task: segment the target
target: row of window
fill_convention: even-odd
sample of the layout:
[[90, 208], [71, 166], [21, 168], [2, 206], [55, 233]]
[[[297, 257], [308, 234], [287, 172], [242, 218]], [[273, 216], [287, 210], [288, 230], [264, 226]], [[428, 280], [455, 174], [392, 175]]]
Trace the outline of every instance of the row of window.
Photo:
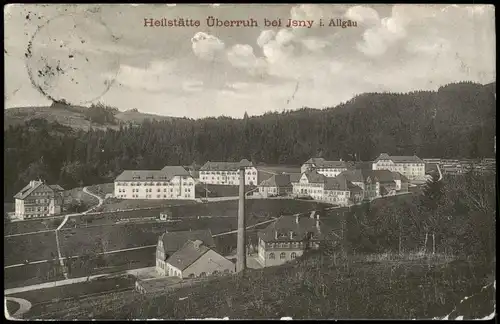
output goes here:
[[301, 185], [311, 187], [323, 187], [324, 184], [322, 183], [309, 183], [307, 179], [304, 179], [300, 181], [299, 185]]
[[[200, 171], [200, 175], [204, 175], [208, 174], [209, 175], [238, 175], [239, 173], [239, 171]], [[245, 173], [247, 175], [256, 175], [257, 173], [256, 171], [252, 171], [246, 170]]]
[[35, 196], [41, 196], [50, 195], [53, 193], [51, 192], [35, 192], [31, 194]]
[[33, 214], [31, 215], [28, 214], [24, 215], [25, 220], [26, 219], [40, 217], [49, 216], [46, 214]]
[[50, 199], [29, 199], [31, 200], [27, 200], [26, 199], [25, 204], [38, 204], [49, 203], [50, 201]]
[[[191, 192], [191, 188], [184, 188], [184, 192], [186, 193]], [[121, 193], [125, 193], [126, 191], [126, 189], [118, 189], [118, 192]], [[152, 191], [151, 187], [150, 189], [146, 188], [145, 191], [147, 194], [148, 192], [151, 193]], [[140, 192], [139, 189], [132, 189], [132, 192]], [[161, 192], [161, 189], [159, 188], [158, 187], [157, 192]], [[171, 188], [170, 191], [170, 193], [173, 193], [173, 188]], [[167, 189], [164, 189], [163, 192], [167, 192]], [[178, 192], [178, 190], [175, 191]], [[181, 189], [180, 191], [182, 191]]]
[[270, 248], [289, 248], [291, 247], [296, 248], [300, 248], [304, 246], [304, 242], [275, 242], [277, 243], [272, 242], [271, 243], [267, 243], [267, 247]]
[[[129, 186], [127, 185], [134, 186], [169, 186], [178, 185], [172, 182], [129, 182], [131, 183], [123, 182], [117, 182], [116, 185], [119, 186]], [[192, 185], [195, 183], [191, 181], [185, 181], [181, 183], [183, 184], [181, 185]]]
[[46, 206], [44, 207], [35, 207], [37, 208], [31, 207], [26, 207], [25, 210], [27, 212], [33, 212], [38, 211], [36, 212], [43, 211], [48, 211], [48, 207]]
[[[236, 177], [229, 177], [221, 176], [223, 177], [216, 176], [218, 177], [212, 176], [202, 176], [201, 175], [200, 180], [216, 180], [221, 181], [219, 180], [226, 181], [231, 180], [235, 181], [240, 179], [239, 178], [235, 176]], [[254, 176], [250, 177], [247, 177], [245, 178], [246, 180], [251, 179], [255, 181], [256, 181], [256, 177]]]
[[[282, 260], [286, 259], [286, 254], [285, 252], [281, 252], [280, 255], [280, 259]], [[295, 259], [297, 256], [295, 252], [292, 252], [290, 255], [290, 259]], [[274, 253], [270, 253], [269, 255], [269, 259], [273, 260], [275, 259], [275, 255]]]
[[[156, 197], [158, 199], [162, 199], [172, 198], [172, 195], [168, 195], [168, 196], [164, 194], [163, 197], [159, 194], [157, 194]], [[126, 195], [118, 195], [115, 197], [123, 199], [127, 199], [129, 197]], [[145, 199], [150, 199], [154, 196], [153, 195], [147, 194], [145, 197]], [[133, 193], [132, 198], [140, 198], [139, 195]], [[187, 196], [185, 195], [183, 196], [174, 196], [177, 198], [182, 198]]]
[[[200, 179], [202, 183], [219, 184], [224, 184], [233, 185], [239, 184], [239, 181], [237, 180], [232, 180], [228, 181], [222, 180], [216, 180], [212, 178], [213, 179]], [[248, 181], [248, 185], [254, 185], [256, 182], [255, 178], [253, 181], [251, 180]]]

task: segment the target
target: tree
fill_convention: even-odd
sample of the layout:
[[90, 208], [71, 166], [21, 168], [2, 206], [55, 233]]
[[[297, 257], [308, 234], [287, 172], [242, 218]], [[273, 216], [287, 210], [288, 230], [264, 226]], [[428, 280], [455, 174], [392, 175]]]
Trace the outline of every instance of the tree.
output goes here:
[[9, 217], [8, 213], [4, 211], [4, 227], [9, 224], [11, 223], [10, 217]]
[[446, 194], [445, 195], [443, 182], [439, 180], [439, 175], [433, 174], [432, 178], [425, 183], [423, 190], [423, 195], [421, 201], [422, 212], [424, 228], [425, 228], [424, 253], [426, 253], [429, 234], [432, 236], [432, 252], [434, 255], [436, 248], [436, 234], [442, 234], [442, 224], [443, 218], [447, 214], [449, 206]]
[[[125, 169], [147, 168], [160, 169], [166, 165], [188, 165], [193, 161], [203, 164], [207, 161], [233, 160], [238, 161], [243, 157], [249, 158], [256, 163], [261, 162], [299, 165], [320, 151], [326, 159], [348, 158], [351, 153], [351, 160], [371, 160], [381, 152], [392, 152], [396, 155], [413, 155], [448, 158], [476, 157], [481, 155], [493, 157], [493, 144], [496, 127], [495, 120], [495, 101], [490, 87], [477, 84], [461, 83], [433, 92], [429, 91], [404, 94], [364, 94], [335, 107], [319, 110], [306, 108], [284, 113], [269, 113], [256, 117], [236, 119], [226, 117], [197, 119], [178, 118], [171, 120], [149, 121], [131, 126], [124, 126], [117, 130], [77, 130], [41, 119], [35, 119], [4, 129], [4, 145], [6, 158], [4, 162], [4, 198], [11, 202], [13, 195], [34, 178], [41, 177], [50, 182], [57, 182], [64, 187], [110, 182]], [[88, 117], [99, 122], [109, 123], [115, 110], [102, 104], [96, 104], [88, 113], [95, 111], [97, 115]], [[469, 104], [473, 102], [481, 104], [471, 111]]]

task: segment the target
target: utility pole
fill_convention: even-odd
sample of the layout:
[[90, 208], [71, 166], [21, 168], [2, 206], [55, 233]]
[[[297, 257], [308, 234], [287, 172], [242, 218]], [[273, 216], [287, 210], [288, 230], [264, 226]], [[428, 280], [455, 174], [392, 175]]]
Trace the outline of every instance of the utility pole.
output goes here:
[[237, 258], [236, 271], [240, 272], [246, 269], [246, 253], [245, 230], [246, 225], [245, 222], [245, 167], [241, 166], [239, 169], [239, 204], [238, 215], [237, 248]]

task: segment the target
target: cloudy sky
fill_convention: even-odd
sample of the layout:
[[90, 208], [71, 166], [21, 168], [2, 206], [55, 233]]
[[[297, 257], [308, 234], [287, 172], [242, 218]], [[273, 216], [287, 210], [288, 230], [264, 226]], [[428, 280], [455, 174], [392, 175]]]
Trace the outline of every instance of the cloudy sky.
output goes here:
[[[319, 108], [334, 106], [364, 92], [404, 92], [421, 89], [434, 90], [447, 83], [468, 80], [486, 84], [495, 80], [495, 50], [494, 7], [482, 5], [314, 5], [152, 5], [9, 5], [4, 7], [5, 71], [5, 93], [6, 107], [49, 105], [51, 98], [81, 105], [100, 102], [125, 110], [136, 108], [143, 112], [174, 116], [200, 117], [224, 115], [241, 118], [246, 110], [251, 115], [308, 107]], [[145, 19], [191, 19], [200, 21], [200, 27], [143, 27]], [[208, 27], [206, 19], [209, 15], [224, 20], [256, 19], [259, 27]], [[314, 20], [313, 28], [286, 28], [284, 24], [290, 19]], [[343, 28], [328, 26], [330, 19], [357, 21], [357, 27]], [[282, 20], [282, 27], [264, 27], [264, 18]], [[318, 26], [321, 18], [325, 26]]]

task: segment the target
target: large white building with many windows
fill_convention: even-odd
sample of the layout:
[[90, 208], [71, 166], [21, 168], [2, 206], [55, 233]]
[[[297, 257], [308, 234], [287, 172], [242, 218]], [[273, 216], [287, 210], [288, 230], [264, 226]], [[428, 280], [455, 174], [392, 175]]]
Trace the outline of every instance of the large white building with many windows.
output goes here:
[[334, 177], [328, 177], [318, 173], [316, 170], [304, 172], [298, 181], [292, 183], [293, 189], [293, 194], [300, 197], [303, 196], [309, 196], [316, 200], [344, 206], [359, 202], [363, 199], [363, 189], [340, 174]]
[[416, 156], [390, 156], [386, 153], [382, 153], [372, 164], [372, 170], [387, 170], [400, 173], [410, 180], [425, 180], [425, 162]]
[[125, 170], [114, 180], [114, 189], [115, 197], [121, 199], [184, 199], [195, 200], [195, 182], [191, 175], [181, 166], [167, 166], [160, 170]]
[[308, 171], [316, 170], [320, 174], [322, 174], [328, 177], [334, 177], [344, 171], [348, 170], [350, 166], [347, 162], [341, 160], [339, 161], [328, 161], [323, 158], [311, 158], [302, 165], [301, 169], [301, 173]]
[[200, 168], [199, 175], [199, 181], [206, 184], [225, 185], [239, 185], [239, 171], [240, 167], [245, 167], [245, 185], [256, 186], [259, 184], [258, 172], [251, 162], [245, 159], [244, 159], [239, 162], [207, 162]]

